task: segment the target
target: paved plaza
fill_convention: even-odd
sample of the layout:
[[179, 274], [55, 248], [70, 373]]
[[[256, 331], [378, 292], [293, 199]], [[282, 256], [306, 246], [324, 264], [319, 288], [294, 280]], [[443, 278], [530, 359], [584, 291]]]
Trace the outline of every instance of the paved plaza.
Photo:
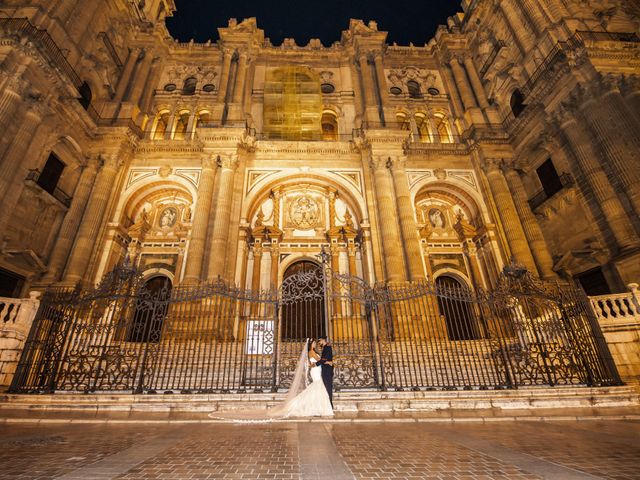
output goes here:
[[507, 421], [483, 423], [418, 423], [373, 421], [367, 422], [292, 422], [257, 424], [85, 424], [62, 423], [22, 424], [1, 424], [0, 479], [209, 479], [370, 479], [391, 478], [414, 479], [595, 479], [640, 479], [640, 421], [591, 420], [579, 422], [571, 421]]

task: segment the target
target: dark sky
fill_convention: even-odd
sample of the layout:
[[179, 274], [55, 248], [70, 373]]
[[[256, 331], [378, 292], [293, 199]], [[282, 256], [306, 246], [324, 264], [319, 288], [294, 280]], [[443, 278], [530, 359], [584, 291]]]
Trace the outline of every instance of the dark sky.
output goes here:
[[177, 11], [174, 17], [167, 19], [167, 25], [173, 36], [181, 41], [188, 41], [192, 38], [199, 43], [210, 39], [214, 41], [218, 39], [217, 28], [227, 26], [228, 19], [232, 17], [239, 19], [256, 16], [259, 29], [263, 29], [274, 45], [279, 45], [285, 37], [294, 37], [299, 45], [306, 45], [310, 38], [319, 38], [326, 47], [340, 39], [340, 32], [348, 28], [349, 18], [358, 18], [366, 21], [377, 20], [379, 30], [389, 31], [388, 43], [396, 42], [400, 45], [407, 45], [411, 42], [420, 46], [434, 36], [437, 25], [446, 23], [446, 18], [461, 10], [460, 0], [388, 0], [384, 1], [352, 0], [302, 0], [298, 1], [250, 0], [176, 0]]

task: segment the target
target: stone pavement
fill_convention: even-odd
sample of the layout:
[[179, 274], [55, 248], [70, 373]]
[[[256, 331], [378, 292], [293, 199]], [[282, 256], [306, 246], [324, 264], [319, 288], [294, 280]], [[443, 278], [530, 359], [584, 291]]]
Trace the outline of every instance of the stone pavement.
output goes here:
[[414, 479], [595, 479], [640, 479], [640, 422], [600, 420], [572, 421], [519, 421], [446, 423], [384, 422], [372, 419], [368, 422], [285, 422], [258, 424], [101, 424], [45, 423], [41, 424], [9, 423], [0, 425], [0, 479], [159, 479], [378, 479], [391, 478]]

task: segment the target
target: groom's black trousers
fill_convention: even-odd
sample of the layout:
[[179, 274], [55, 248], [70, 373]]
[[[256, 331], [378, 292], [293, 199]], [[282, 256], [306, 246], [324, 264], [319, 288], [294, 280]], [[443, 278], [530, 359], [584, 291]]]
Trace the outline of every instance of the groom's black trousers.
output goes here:
[[333, 408], [333, 386], [334, 368], [330, 365], [322, 364], [321, 367], [322, 368], [321, 373], [322, 379], [325, 387], [329, 396], [330, 401]]

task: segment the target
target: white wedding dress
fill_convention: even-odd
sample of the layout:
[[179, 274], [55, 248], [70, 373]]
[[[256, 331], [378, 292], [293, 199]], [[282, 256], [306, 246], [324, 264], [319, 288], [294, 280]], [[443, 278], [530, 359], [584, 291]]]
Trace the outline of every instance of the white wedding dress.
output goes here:
[[[327, 391], [322, 380], [321, 372], [322, 368], [319, 366], [315, 366], [310, 369], [311, 382], [302, 392], [286, 403], [287, 408], [284, 418], [291, 417], [328, 416], [333, 416], [333, 411]], [[310, 362], [315, 364], [316, 360], [311, 357]]]
[[[213, 412], [209, 414], [210, 418], [222, 420], [230, 420], [243, 423], [261, 423], [285, 418], [319, 416], [333, 416], [333, 409], [327, 392], [322, 379], [322, 366], [315, 366], [309, 369], [309, 363], [316, 364], [316, 360], [308, 356], [306, 344], [300, 356], [288, 393], [284, 402], [268, 410], [233, 412]], [[310, 372], [311, 383], [307, 385], [307, 379]]]

